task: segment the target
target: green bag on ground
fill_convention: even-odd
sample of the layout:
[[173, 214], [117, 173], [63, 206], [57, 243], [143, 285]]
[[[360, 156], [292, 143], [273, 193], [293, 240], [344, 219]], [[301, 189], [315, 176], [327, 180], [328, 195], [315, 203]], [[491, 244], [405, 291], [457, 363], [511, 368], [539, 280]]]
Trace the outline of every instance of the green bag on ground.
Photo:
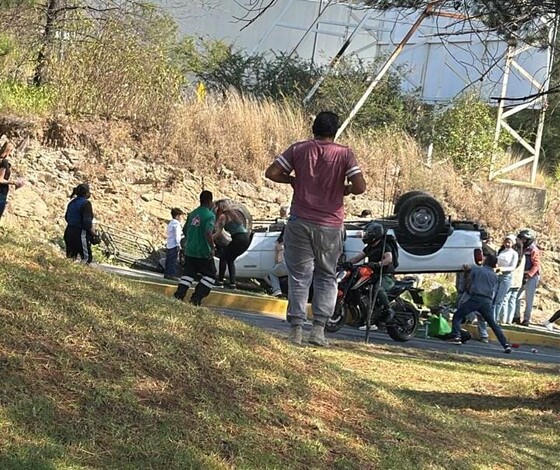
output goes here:
[[441, 315], [433, 315], [429, 317], [428, 331], [428, 335], [432, 337], [437, 337], [445, 335], [451, 332], [451, 328], [447, 320]]

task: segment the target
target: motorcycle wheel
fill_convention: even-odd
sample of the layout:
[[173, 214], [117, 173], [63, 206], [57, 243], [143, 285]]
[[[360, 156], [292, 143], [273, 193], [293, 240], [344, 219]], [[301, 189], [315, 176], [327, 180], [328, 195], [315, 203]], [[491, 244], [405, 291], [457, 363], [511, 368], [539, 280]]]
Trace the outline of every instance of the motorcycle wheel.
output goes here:
[[346, 320], [344, 308], [344, 302], [337, 302], [334, 312], [332, 316], [327, 322], [325, 326], [325, 331], [329, 333], [333, 333], [338, 331], [346, 324]]
[[395, 315], [393, 322], [386, 326], [387, 332], [392, 339], [399, 342], [405, 342], [411, 340], [415, 336], [419, 326], [419, 316], [415, 307], [409, 302], [399, 299], [394, 307]]

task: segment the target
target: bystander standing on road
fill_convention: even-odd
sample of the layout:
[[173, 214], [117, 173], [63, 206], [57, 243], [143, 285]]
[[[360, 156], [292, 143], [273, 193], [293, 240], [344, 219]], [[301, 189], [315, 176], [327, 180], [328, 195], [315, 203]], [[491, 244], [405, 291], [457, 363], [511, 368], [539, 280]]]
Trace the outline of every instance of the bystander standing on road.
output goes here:
[[180, 208], [173, 208], [171, 211], [171, 220], [168, 224], [166, 234], [167, 235], [166, 242], [166, 254], [164, 278], [168, 279], [172, 279], [177, 276], [178, 260], [181, 243], [182, 233], [182, 224], [181, 224], [184, 213]]
[[[536, 235], [534, 231], [530, 229], [522, 229], [517, 236], [523, 244], [524, 266], [524, 271], [523, 284], [518, 292], [516, 312], [514, 323], [519, 323], [524, 326], [529, 326], [531, 319], [532, 311], [537, 288], [541, 277], [541, 271], [540, 252], [536, 242]], [[523, 314], [523, 318], [521, 321], [521, 305], [520, 300], [524, 295], [525, 303]]]
[[286, 226], [284, 239], [285, 245], [284, 256], [289, 275], [288, 279], [289, 313], [291, 320], [290, 342], [301, 345], [303, 327], [307, 314], [306, 307], [311, 284], [314, 292], [312, 303], [314, 319], [309, 342], [321, 346], [329, 345], [324, 336], [324, 326], [333, 313], [337, 296], [336, 265], [343, 247], [344, 195], [361, 194], [366, 190], [366, 184], [353, 152], [348, 147], [333, 143], [340, 123], [338, 116], [331, 112], [320, 112], [313, 122], [313, 139], [294, 144], [287, 149], [267, 168], [265, 176], [274, 182], [289, 184], [294, 188], [290, 217]]
[[523, 283], [524, 270], [525, 260], [523, 254], [522, 242], [517, 238], [513, 247], [518, 254], [517, 266], [513, 271], [511, 277], [511, 284], [502, 303], [502, 307], [499, 320], [503, 324], [512, 324], [516, 310], [518, 293]]
[[453, 317], [452, 324], [452, 330], [446, 341], [458, 345], [462, 344], [460, 330], [461, 323], [468, 314], [475, 311], [485, 320], [492, 329], [503, 347], [505, 353], [511, 353], [511, 347], [501, 328], [494, 319], [492, 308], [493, 301], [498, 283], [498, 277], [494, 270], [497, 264], [497, 258], [493, 255], [487, 255], [484, 260], [483, 267], [472, 266], [470, 270], [468, 285], [469, 299], [458, 308]]
[[209, 191], [201, 191], [200, 196], [200, 206], [189, 214], [183, 230], [185, 237], [183, 244], [185, 257], [184, 273], [173, 296], [179, 300], [184, 300], [188, 290], [198, 274], [202, 276], [189, 300], [192, 305], [200, 306], [203, 299], [208, 295], [215, 284], [216, 278], [216, 268], [214, 262], [214, 255], [215, 247], [213, 239], [213, 233], [216, 216], [212, 210], [213, 202], [213, 194]]
[[[512, 283], [512, 274], [518, 264], [519, 254], [514, 248], [516, 241], [516, 237], [510, 234], [505, 237], [502, 244], [497, 253], [497, 266], [496, 270], [498, 277], [498, 282], [492, 308], [494, 320], [500, 324], [501, 312], [505, 307], [505, 299]], [[488, 341], [487, 323], [479, 315], [478, 320], [478, 328], [480, 340], [484, 342]]]

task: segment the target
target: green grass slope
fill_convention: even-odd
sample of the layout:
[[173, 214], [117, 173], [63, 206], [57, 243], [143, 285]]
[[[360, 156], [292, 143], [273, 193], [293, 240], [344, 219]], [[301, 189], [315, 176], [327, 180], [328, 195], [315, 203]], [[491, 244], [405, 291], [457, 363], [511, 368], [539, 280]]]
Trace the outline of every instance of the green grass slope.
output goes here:
[[11, 233], [0, 237], [0, 469], [160, 468], [165, 469], [271, 469], [275, 468], [394, 469], [559, 468], [560, 442], [558, 367], [467, 358], [399, 348], [342, 343], [329, 350], [291, 347], [285, 340], [203, 309], [195, 309], [154, 293], [147, 292], [128, 281], [66, 261], [48, 247], [16, 239]]

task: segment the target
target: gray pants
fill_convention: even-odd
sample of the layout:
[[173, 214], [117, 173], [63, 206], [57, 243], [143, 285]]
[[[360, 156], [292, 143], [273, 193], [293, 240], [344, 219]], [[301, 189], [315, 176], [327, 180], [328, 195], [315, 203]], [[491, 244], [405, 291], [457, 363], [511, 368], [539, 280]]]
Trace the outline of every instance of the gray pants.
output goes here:
[[313, 284], [313, 298], [312, 303], [314, 323], [324, 325], [334, 312], [337, 294], [336, 269], [337, 262], [342, 252], [343, 246], [342, 229], [317, 225], [299, 218], [289, 219], [286, 226], [284, 238], [285, 251], [284, 256], [289, 275], [288, 280], [289, 313], [292, 325], [303, 324], [306, 319], [306, 309], [310, 286]]

